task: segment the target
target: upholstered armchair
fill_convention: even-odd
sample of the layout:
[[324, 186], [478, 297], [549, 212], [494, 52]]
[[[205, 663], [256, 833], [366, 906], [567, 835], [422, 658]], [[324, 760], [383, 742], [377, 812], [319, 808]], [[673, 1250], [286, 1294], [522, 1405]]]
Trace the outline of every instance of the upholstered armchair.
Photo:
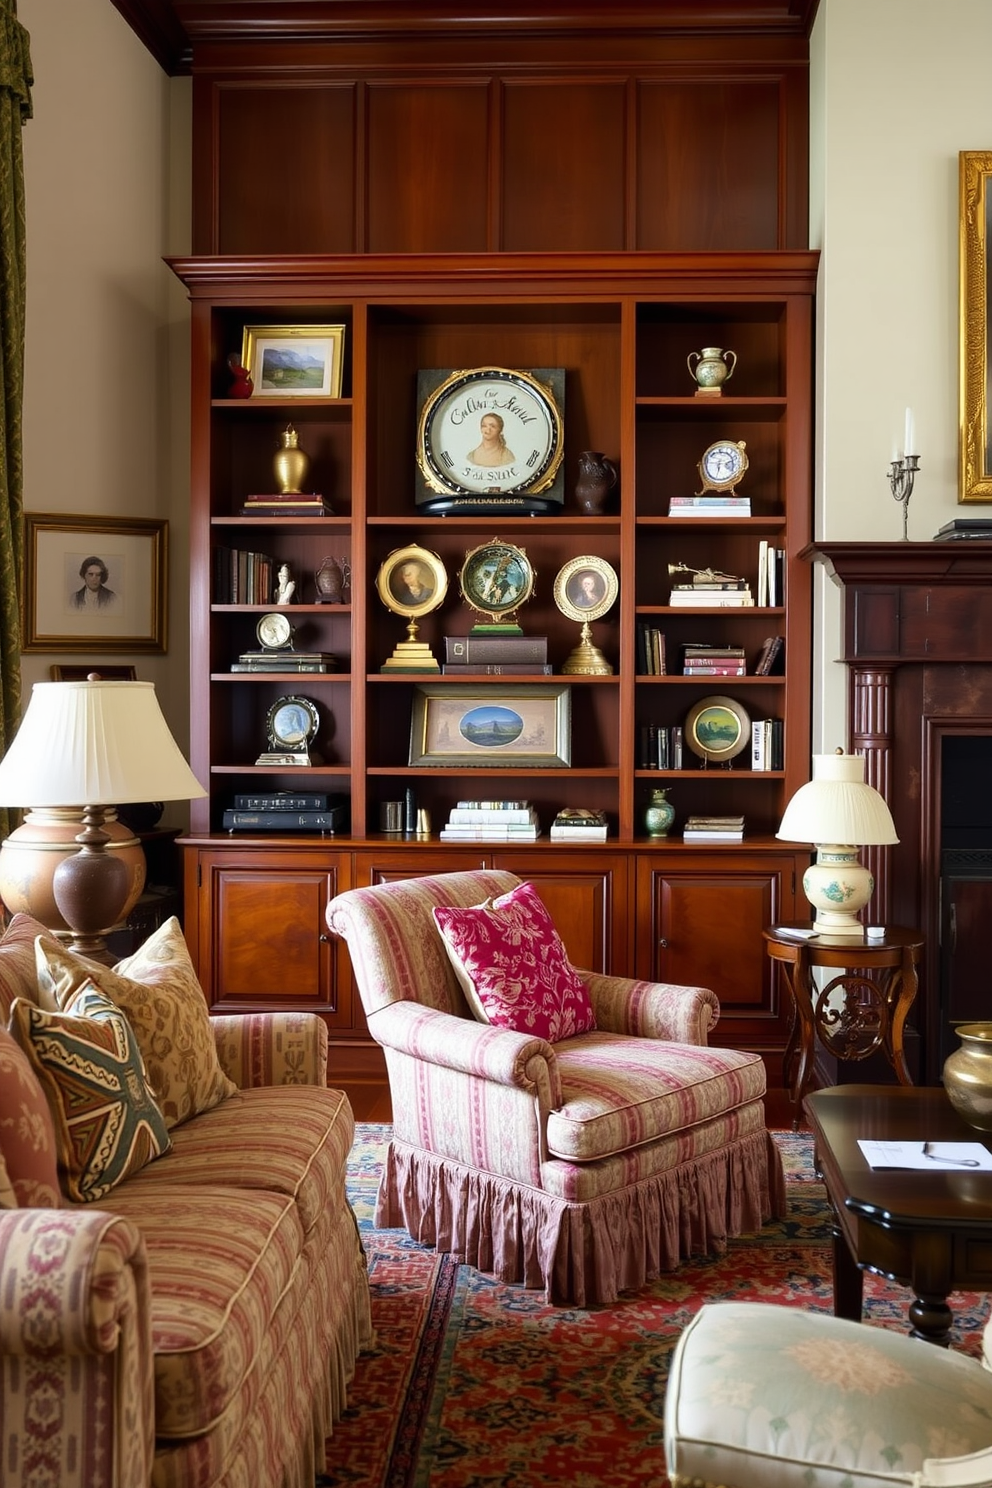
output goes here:
[[[547, 960], [565, 956], [561, 944], [534, 947], [515, 919], [499, 922], [499, 906], [518, 900], [520, 880], [508, 872], [477, 870], [391, 882], [341, 893], [327, 907], [328, 926], [346, 940], [370, 1032], [386, 1052], [394, 1128], [379, 1187], [376, 1224], [404, 1227], [419, 1241], [449, 1252], [504, 1281], [543, 1288], [549, 1300], [583, 1306], [608, 1303], [693, 1254], [720, 1253], [731, 1236], [754, 1231], [785, 1208], [781, 1160], [764, 1122], [764, 1064], [751, 1053], [706, 1047], [720, 1008], [711, 990], [602, 976], [568, 967], [591, 1014], [585, 1031], [547, 1038], [526, 1002], [531, 983], [547, 982]], [[483, 941], [497, 947], [504, 992], [515, 1004], [523, 1030], [474, 1018], [446, 944], [451, 920], [473, 922], [473, 915], [452, 915], [497, 898], [480, 912]], [[512, 964], [520, 947], [534, 958], [522, 967]]]
[[982, 1363], [892, 1330], [786, 1306], [732, 1302], [705, 1304], [682, 1333], [671, 1362], [665, 1405], [665, 1454], [672, 1488], [699, 1488], [702, 1483], [733, 1488], [961, 1488], [992, 1483], [992, 1373], [989, 1369], [990, 1325], [986, 1328]]

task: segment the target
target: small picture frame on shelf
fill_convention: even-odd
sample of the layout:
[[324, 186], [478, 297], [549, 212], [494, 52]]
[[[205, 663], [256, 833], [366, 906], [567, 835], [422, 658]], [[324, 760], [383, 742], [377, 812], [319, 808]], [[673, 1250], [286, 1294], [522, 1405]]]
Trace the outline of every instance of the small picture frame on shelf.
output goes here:
[[465, 767], [568, 768], [571, 760], [570, 715], [570, 687], [564, 684], [542, 684], [521, 688], [437, 685], [423, 684], [414, 689], [409, 764], [413, 766]]
[[410, 619], [430, 613], [442, 603], [447, 592], [448, 578], [444, 565], [438, 555], [417, 544], [411, 544], [392, 551], [380, 566], [376, 581], [377, 591], [382, 602], [390, 611]]
[[605, 560], [597, 556], [584, 555], [570, 559], [559, 571], [554, 582], [554, 599], [558, 608], [567, 618], [580, 622], [591, 622], [604, 616], [614, 604], [619, 592], [619, 580], [613, 567]]
[[279, 326], [245, 325], [241, 361], [252, 381], [252, 398], [312, 398], [338, 399], [342, 396], [345, 325], [309, 326]]
[[167, 547], [168, 522], [156, 519], [29, 513], [24, 515], [25, 563], [21, 647], [23, 651], [162, 652], [166, 650]]

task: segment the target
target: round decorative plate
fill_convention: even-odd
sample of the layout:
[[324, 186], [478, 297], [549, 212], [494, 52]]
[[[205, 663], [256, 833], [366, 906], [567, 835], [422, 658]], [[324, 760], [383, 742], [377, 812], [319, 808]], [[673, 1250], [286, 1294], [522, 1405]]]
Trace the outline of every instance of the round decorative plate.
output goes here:
[[417, 439], [417, 461], [428, 488], [445, 495], [521, 495], [541, 492], [552, 486], [563, 456], [563, 420], [551, 390], [528, 373], [501, 368], [482, 368], [452, 373], [425, 401], [420, 417]]
[[687, 747], [706, 762], [725, 762], [731, 760], [747, 748], [750, 742], [751, 722], [746, 710], [732, 697], [713, 695], [702, 699], [691, 708], [686, 718], [684, 729], [684, 737]]
[[319, 716], [316, 706], [310, 699], [300, 696], [285, 696], [278, 699], [270, 708], [267, 717], [267, 734], [273, 750], [301, 751], [307, 748], [316, 736], [319, 725]]
[[494, 623], [508, 618], [533, 596], [535, 574], [524, 549], [495, 539], [468, 552], [459, 574], [462, 598], [473, 609]]

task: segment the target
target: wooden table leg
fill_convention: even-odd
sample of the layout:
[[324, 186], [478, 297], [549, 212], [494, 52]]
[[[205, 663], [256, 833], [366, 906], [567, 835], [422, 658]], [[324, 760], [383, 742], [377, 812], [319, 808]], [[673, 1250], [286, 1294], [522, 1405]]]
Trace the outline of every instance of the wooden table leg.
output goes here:
[[854, 1259], [843, 1232], [835, 1218], [832, 1228], [833, 1278], [834, 1316], [860, 1322], [862, 1318], [863, 1302], [863, 1272]]
[[946, 1301], [946, 1296], [917, 1294], [909, 1307], [909, 1319], [912, 1325], [909, 1333], [913, 1337], [945, 1348], [949, 1346], [953, 1316], [952, 1312]]
[[[918, 989], [918, 974], [908, 947], [903, 952], [901, 966], [892, 970], [886, 990], [888, 1016], [885, 1037], [885, 1052], [900, 1084], [908, 1086], [912, 1084], [905, 1057], [903, 1034], [907, 1015], [915, 1000]], [[895, 989], [894, 1006], [892, 995]]]

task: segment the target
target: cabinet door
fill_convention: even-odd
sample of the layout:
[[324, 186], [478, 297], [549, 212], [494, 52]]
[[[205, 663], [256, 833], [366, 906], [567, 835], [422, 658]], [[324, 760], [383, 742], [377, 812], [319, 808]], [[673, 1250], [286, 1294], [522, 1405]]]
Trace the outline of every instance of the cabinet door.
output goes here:
[[734, 854], [718, 861], [687, 858], [677, 864], [642, 858], [638, 866], [638, 975], [660, 981], [708, 986], [720, 997], [721, 1014], [713, 1042], [763, 1052], [782, 1051], [787, 1040], [791, 1013], [767, 959], [762, 933], [769, 924], [795, 917], [795, 859], [784, 856]]
[[187, 918], [196, 925], [191, 949], [207, 1001], [214, 1013], [305, 1008], [323, 1015], [331, 1031], [352, 1029], [356, 1018], [349, 963], [342, 947], [330, 938], [324, 917], [328, 899], [350, 886], [350, 856], [315, 849], [275, 849], [254, 851], [234, 849], [191, 853], [187, 863]]
[[492, 867], [506, 870], [532, 882], [547, 907], [573, 965], [603, 974], [628, 975], [631, 962], [633, 920], [628, 887], [629, 857], [585, 852], [552, 857], [547, 847], [540, 852], [493, 851]]

